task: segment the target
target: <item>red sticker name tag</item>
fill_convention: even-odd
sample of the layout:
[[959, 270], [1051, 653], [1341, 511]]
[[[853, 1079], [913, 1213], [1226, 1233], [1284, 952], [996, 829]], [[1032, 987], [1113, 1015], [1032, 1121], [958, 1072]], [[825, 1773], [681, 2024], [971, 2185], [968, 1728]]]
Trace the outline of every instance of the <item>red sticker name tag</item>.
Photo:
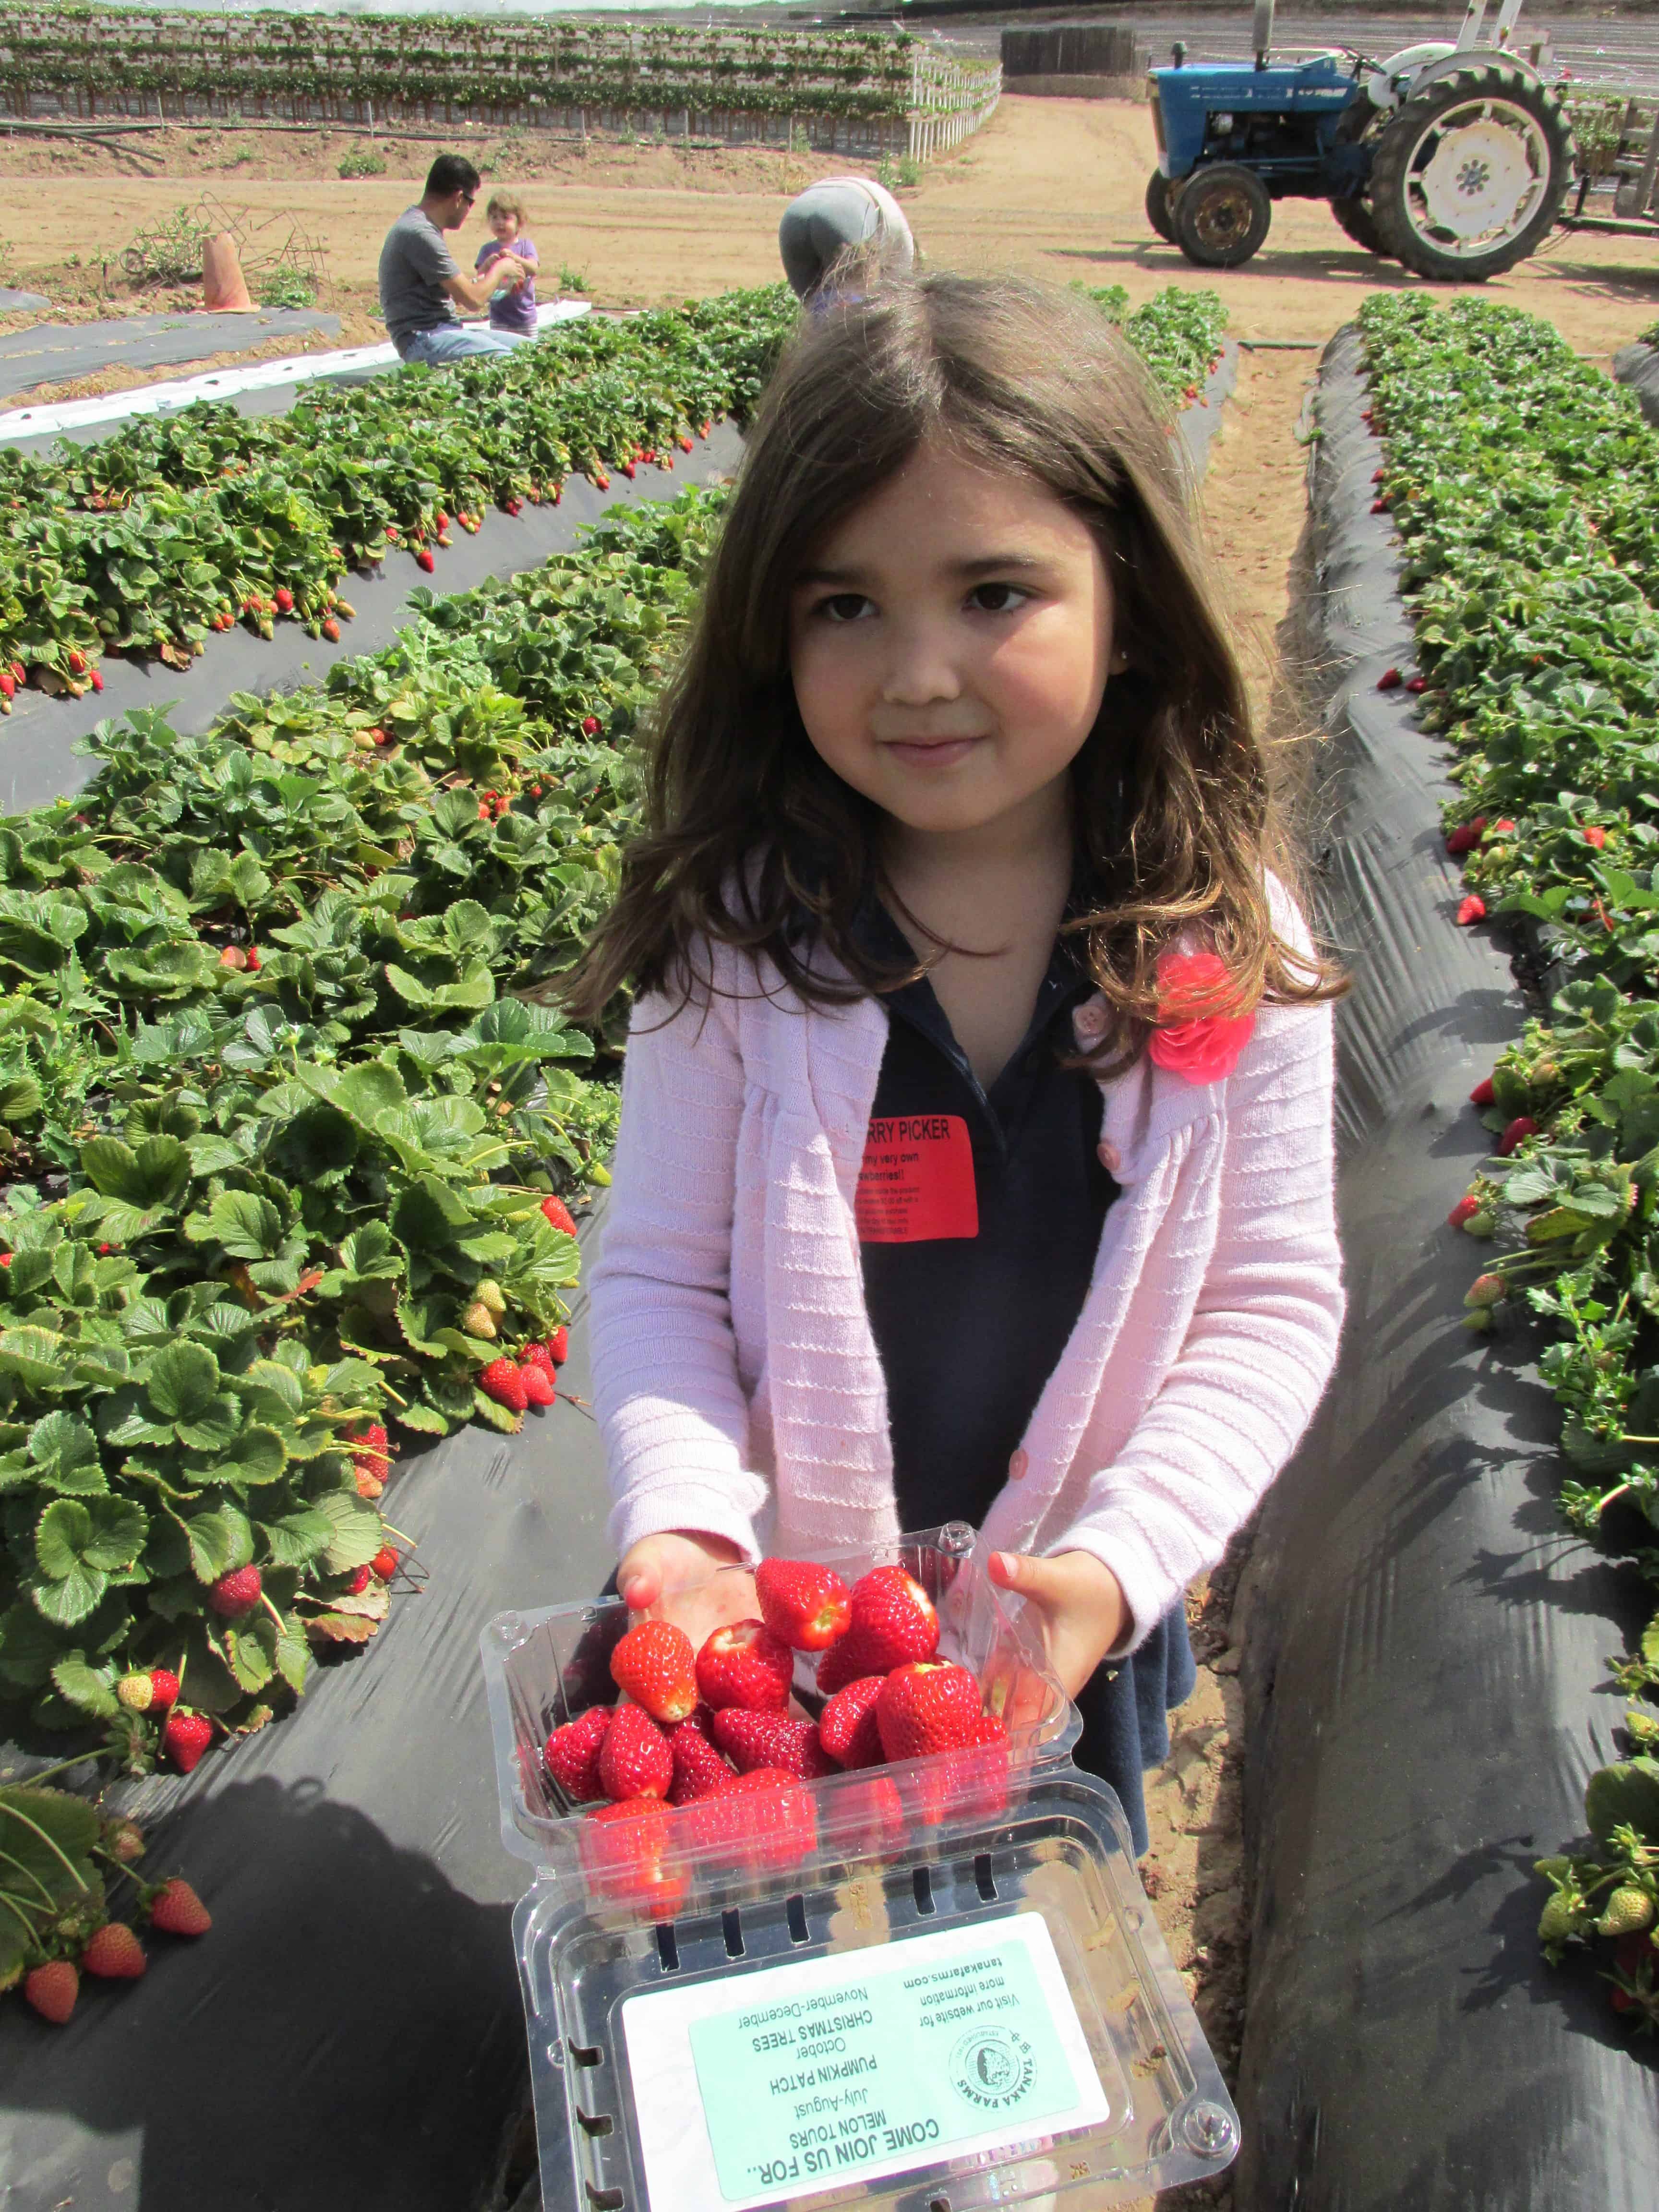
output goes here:
[[957, 1115], [920, 1115], [871, 1119], [856, 1194], [855, 1220], [860, 1242], [872, 1243], [975, 1238], [979, 1228], [971, 1141], [965, 1119]]

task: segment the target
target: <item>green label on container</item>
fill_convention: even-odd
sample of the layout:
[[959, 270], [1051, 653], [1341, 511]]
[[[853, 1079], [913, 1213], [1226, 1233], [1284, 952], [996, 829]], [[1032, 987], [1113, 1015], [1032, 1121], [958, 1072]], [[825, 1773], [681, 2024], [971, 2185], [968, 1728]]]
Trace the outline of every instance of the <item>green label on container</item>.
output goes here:
[[[691, 1990], [629, 2001], [624, 2014], [653, 2206], [759, 2206], [860, 2180], [910, 2172], [968, 2153], [980, 2154], [1105, 2120], [1109, 2112], [1046, 1923], [1026, 1912], [990, 1923], [713, 1981]], [[637, 2032], [635, 2016], [673, 1995], [681, 2003], [678, 2037], [688, 2046], [702, 2127], [645, 2124], [659, 2092], [672, 2104], [671, 2063], [642, 2081], [639, 2065], [652, 2039]], [[664, 2137], [653, 2159], [653, 2132]]]

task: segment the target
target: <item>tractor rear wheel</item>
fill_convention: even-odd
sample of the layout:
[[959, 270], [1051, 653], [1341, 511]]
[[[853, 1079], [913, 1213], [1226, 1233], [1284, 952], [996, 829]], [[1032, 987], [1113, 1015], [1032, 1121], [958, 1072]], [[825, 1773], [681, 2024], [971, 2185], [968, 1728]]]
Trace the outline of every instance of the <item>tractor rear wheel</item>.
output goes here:
[[1369, 190], [1373, 218], [1385, 249], [1416, 273], [1432, 280], [1474, 282], [1503, 272], [1534, 252], [1553, 225], [1570, 180], [1573, 158], [1572, 135], [1558, 99], [1539, 82], [1513, 66], [1494, 64], [1455, 69], [1408, 99], [1376, 138]]
[[1147, 218], [1155, 233], [1167, 242], [1176, 242], [1170, 201], [1170, 186], [1169, 179], [1159, 170], [1155, 170], [1149, 179], [1146, 191], [1145, 208]]
[[1267, 190], [1255, 173], [1239, 165], [1224, 163], [1198, 169], [1182, 185], [1174, 201], [1175, 240], [1188, 259], [1204, 267], [1238, 267], [1255, 254], [1267, 236], [1271, 221], [1271, 202]]
[[1356, 197], [1334, 198], [1330, 203], [1332, 214], [1338, 225], [1348, 237], [1367, 252], [1382, 258], [1389, 258], [1389, 251], [1382, 240], [1372, 209], [1365, 201]]

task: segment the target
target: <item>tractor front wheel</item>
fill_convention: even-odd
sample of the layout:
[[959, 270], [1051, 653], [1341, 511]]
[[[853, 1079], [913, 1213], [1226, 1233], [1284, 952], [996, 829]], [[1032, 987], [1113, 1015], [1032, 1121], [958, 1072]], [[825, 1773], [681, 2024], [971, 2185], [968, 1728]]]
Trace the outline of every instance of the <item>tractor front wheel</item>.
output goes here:
[[1183, 183], [1172, 207], [1176, 242], [1188, 259], [1205, 267], [1229, 268], [1241, 265], [1256, 252], [1267, 234], [1271, 219], [1271, 202], [1266, 188], [1253, 172], [1239, 165], [1224, 163], [1199, 169]]
[[1369, 189], [1372, 216], [1385, 248], [1409, 269], [1431, 280], [1474, 282], [1504, 271], [1534, 252], [1553, 225], [1571, 178], [1574, 142], [1559, 100], [1543, 83], [1510, 65], [1493, 64], [1455, 69], [1408, 99], [1376, 137]]
[[1170, 205], [1170, 183], [1160, 170], [1155, 170], [1149, 179], [1146, 191], [1145, 208], [1147, 218], [1155, 233], [1167, 242], [1176, 243], [1176, 235]]

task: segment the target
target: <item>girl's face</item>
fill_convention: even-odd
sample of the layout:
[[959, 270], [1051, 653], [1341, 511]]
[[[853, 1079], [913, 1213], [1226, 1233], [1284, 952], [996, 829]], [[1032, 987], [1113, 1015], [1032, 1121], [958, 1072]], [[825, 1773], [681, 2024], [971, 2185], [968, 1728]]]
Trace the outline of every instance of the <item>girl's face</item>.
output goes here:
[[490, 228], [496, 240], [504, 244], [509, 244], [517, 237], [520, 227], [518, 215], [509, 212], [492, 210], [487, 218]]
[[799, 708], [811, 743], [834, 773], [908, 830], [953, 834], [988, 827], [1059, 786], [1095, 725], [1113, 658], [1114, 599], [1105, 562], [1093, 531], [1046, 487], [1018, 473], [993, 471], [933, 446], [923, 446], [891, 483], [831, 530], [793, 590], [791, 606], [790, 662]]

